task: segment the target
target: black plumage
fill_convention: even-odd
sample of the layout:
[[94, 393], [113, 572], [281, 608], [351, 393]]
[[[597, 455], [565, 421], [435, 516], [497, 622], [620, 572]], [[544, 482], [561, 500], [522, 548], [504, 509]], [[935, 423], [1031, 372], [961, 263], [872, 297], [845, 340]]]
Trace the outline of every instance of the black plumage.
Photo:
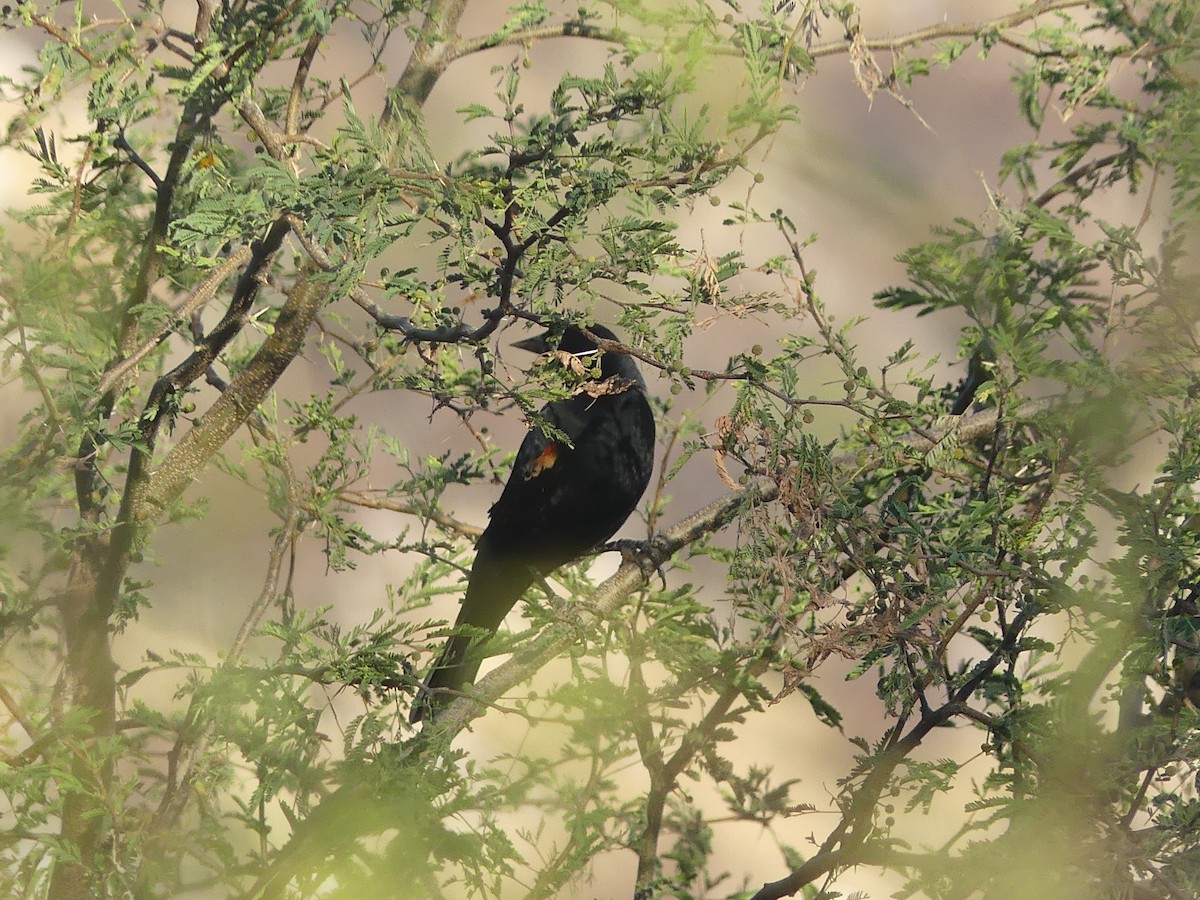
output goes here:
[[[611, 538], [632, 512], [648, 484], [653, 464], [655, 428], [644, 379], [630, 355], [607, 351], [600, 355], [600, 388], [545, 405], [540, 414], [547, 423], [569, 439], [569, 444], [549, 436], [539, 425], [526, 434], [502, 494], [490, 511], [490, 522], [478, 541], [468, 586], [455, 626], [465, 628], [448, 641], [415, 700], [410, 717], [413, 723], [435, 712], [477, 677], [483, 646], [532, 583]], [[550, 346], [551, 332], [514, 344], [523, 349], [544, 353], [554, 349], [582, 357], [599, 352], [595, 343], [578, 327], [567, 327], [555, 348]], [[609, 329], [594, 324], [587, 329], [600, 338], [618, 340]]]

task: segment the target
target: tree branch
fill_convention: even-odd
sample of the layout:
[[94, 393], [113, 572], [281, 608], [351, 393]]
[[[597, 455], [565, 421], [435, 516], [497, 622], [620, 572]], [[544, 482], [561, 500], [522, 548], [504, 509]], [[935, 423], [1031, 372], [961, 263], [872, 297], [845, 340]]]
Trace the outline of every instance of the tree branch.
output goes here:
[[448, 48], [447, 57], [450, 62], [480, 51], [505, 46], [526, 46], [542, 40], [564, 37], [578, 37], [606, 43], [624, 44], [630, 35], [623, 30], [600, 27], [577, 19], [572, 19], [564, 22], [499, 34], [493, 34], [457, 41]]
[[235, 378], [202, 418], [166, 456], [130, 506], [131, 521], [143, 526], [159, 518], [177, 499], [213, 456], [257, 408], [292, 361], [302, 350], [307, 331], [329, 294], [329, 285], [314, 279], [312, 272], [303, 273], [281, 310], [272, 332], [246, 367]]
[[[897, 52], [909, 47], [941, 39], [956, 37], [968, 37], [978, 39], [985, 35], [1013, 28], [1048, 13], [1074, 8], [1091, 6], [1092, 0], [1040, 0], [1024, 8], [992, 19], [979, 22], [959, 24], [943, 23], [916, 30], [893, 38], [866, 39], [858, 42], [847, 40], [831, 41], [814, 47], [807, 52], [814, 59], [825, 56], [838, 55], [857, 49], [878, 50]], [[1025, 50], [1022, 45], [1015, 48]], [[1003, 34], [998, 36], [1004, 42]]]
[[424, 521], [432, 521], [466, 538], [478, 538], [483, 532], [483, 528], [462, 521], [442, 512], [419, 505], [386, 497], [377, 498], [361, 491], [344, 491], [339, 494], [339, 499], [347, 503], [371, 509], [391, 511], [416, 517]]
[[386, 102], [380, 120], [380, 126], [386, 128], [401, 114], [396, 105], [398, 101], [419, 108], [425, 103], [438, 79], [452, 60], [449, 51], [468, 0], [433, 0], [417, 36], [409, 61]]
[[[242, 246], [217, 266], [192, 292], [186, 299], [172, 310], [170, 316], [137, 348], [105, 372], [97, 388], [97, 393], [104, 394], [113, 391], [120, 391], [135, 368], [160, 345], [164, 342], [171, 332], [212, 299], [223, 282], [253, 256], [251, 246]], [[247, 281], [244, 276], [239, 282], [240, 287]], [[261, 268], [266, 260], [262, 260], [256, 268]]]

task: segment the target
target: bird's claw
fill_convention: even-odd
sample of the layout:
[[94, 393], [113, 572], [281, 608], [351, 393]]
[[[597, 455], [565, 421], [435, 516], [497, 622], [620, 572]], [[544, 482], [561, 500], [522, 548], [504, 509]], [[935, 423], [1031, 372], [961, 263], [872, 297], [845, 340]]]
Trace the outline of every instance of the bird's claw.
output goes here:
[[618, 551], [624, 560], [636, 564], [648, 581], [652, 574], [658, 573], [665, 591], [667, 584], [663, 565], [668, 555], [666, 548], [657, 536], [647, 541], [624, 539], [611, 542], [605, 545], [604, 549]]

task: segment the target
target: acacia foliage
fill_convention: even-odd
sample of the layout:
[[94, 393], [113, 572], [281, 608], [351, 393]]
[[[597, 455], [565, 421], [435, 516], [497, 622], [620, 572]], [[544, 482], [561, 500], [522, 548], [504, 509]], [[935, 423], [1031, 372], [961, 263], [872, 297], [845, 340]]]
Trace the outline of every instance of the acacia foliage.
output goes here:
[[[987, 20], [872, 40], [850, 4], [611, 3], [600, 16], [582, 6], [519, 3], [492, 33], [462, 34], [463, 2], [300, 3], [200, 2], [186, 23], [151, 2], [108, 11], [27, 2], [5, 7], [5, 27], [41, 35], [38, 64], [3, 85], [16, 105], [4, 149], [33, 155], [41, 170], [0, 251], [7, 393], [26, 413], [1, 462], [8, 564], [0, 575], [8, 743], [0, 779], [7, 830], [0, 881], [13, 896], [336, 895], [559, 893], [603, 859], [635, 859], [638, 896], [690, 896], [811, 894], [857, 864], [899, 872], [907, 895], [1193, 896], [1200, 891], [1197, 851], [1197, 416], [1196, 277], [1187, 253], [1198, 206], [1195, 4], [1045, 1]], [[514, 319], [549, 324], [595, 316], [614, 323], [662, 391], [663, 477], [646, 502], [649, 565], [627, 561], [579, 613], [534, 594], [513, 661], [479, 686], [478, 700], [562, 739], [519, 756], [471, 759], [451, 742], [487, 705], [465, 698], [419, 735], [403, 715], [433, 635], [423, 605], [459, 587], [474, 530], [442, 507], [449, 486], [486, 490], [506, 465], [480, 426], [493, 411], [529, 415], [588, 376], [547, 365], [521, 374], [494, 339]], [[995, 156], [1008, 191], [985, 220], [957, 219], [903, 255], [908, 282], [878, 291], [879, 317], [911, 310], [960, 322], [964, 383], [944, 389], [912, 341], [877, 356], [826, 311], [790, 210], [754, 189], [726, 207], [727, 252], [685, 245], [676, 220], [755, 168], [776, 133], [797, 118], [796, 89], [828, 57], [849, 57], [864, 92], [897, 96], [969, 54], [1018, 69], [1014, 95], [1029, 134]], [[139, 611], [156, 602], [157, 530], [204, 513], [192, 483], [212, 469], [246, 481], [279, 520], [262, 545], [264, 579], [239, 598], [237, 639], [217, 657], [153, 646], [137, 668], [116, 665], [113, 644], [137, 640]], [[731, 816], [772, 830], [800, 811], [771, 759], [735, 763], [730, 748], [748, 718], [809, 716], [840, 729], [843, 716], [813, 685], [823, 665], [843, 657], [874, 686], [886, 718], [857, 748], [808, 847], [781, 846], [778, 872], [726, 872], [713, 864], [712, 814], [692, 794], [697, 782], [723, 795]], [[346, 630], [289, 576], [297, 555], [324, 551], [332, 578], [369, 554], [401, 554], [414, 565], [371, 619]], [[495, 52], [493, 78], [459, 114], [489, 135], [456, 159], [441, 159], [423, 123], [431, 91], [465, 56]], [[353, 401], [389, 391], [463, 423], [485, 452], [420, 457], [402, 428], [358, 416]], [[766, 320], [780, 337], [772, 346], [733, 344], [721, 370], [689, 368], [688, 343], [702, 321]], [[607, 61], [587, 73], [565, 70], [537, 104], [526, 97], [532, 48], [554, 37], [607, 48]], [[895, 816], [926, 814], [966, 782], [974, 792], [956, 836], [936, 848], [905, 843]], [[698, 512], [670, 500], [672, 475], [698, 452], [712, 453], [729, 495]], [[323, 81], [312, 70], [330, 39], [358, 40], [362, 71]], [[712, 60], [738, 68], [737, 97], [706, 107], [693, 92]], [[921, 746], [940, 728], [977, 730], [981, 752], [930, 760]], [[518, 686], [554, 655], [571, 661], [563, 683], [531, 697]], [[320, 354], [328, 385], [310, 394], [281, 388], [280, 379]], [[384, 509], [407, 523], [399, 538], [372, 534], [361, 511]], [[1134, 191], [1155, 214], [1113, 219], [1109, 197]], [[832, 407], [844, 415], [838, 434], [814, 438], [816, 415]], [[592, 589], [582, 568], [552, 579], [566, 595]], [[357, 695], [349, 720], [328, 714], [338, 693]], [[174, 685], [173, 701], [141, 692], [150, 677]], [[387, 100], [367, 109], [365, 87], [387, 78]], [[394, 79], [381, 63], [397, 44], [408, 54]], [[700, 396], [721, 415], [711, 430], [698, 425]], [[82, 99], [84, 124], [63, 124], [60, 111]]]

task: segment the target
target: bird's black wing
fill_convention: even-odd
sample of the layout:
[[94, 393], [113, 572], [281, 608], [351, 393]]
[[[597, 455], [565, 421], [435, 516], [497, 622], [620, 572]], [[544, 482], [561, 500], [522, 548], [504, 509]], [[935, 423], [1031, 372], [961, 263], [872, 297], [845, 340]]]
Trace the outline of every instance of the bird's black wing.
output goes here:
[[653, 462], [654, 426], [652, 410], [640, 386], [632, 385], [626, 390], [597, 397], [582, 395], [548, 404], [540, 413], [549, 428], [535, 427], [526, 436], [519, 448], [511, 475], [490, 513], [490, 523], [477, 544], [477, 553], [456, 625], [467, 629], [451, 638], [414, 704], [411, 717], [415, 722], [440, 702], [431, 692], [442, 688], [441, 703], [475, 679], [482, 657], [482, 646], [534, 580], [581, 555], [612, 536], [630, 514], [647, 485]]

